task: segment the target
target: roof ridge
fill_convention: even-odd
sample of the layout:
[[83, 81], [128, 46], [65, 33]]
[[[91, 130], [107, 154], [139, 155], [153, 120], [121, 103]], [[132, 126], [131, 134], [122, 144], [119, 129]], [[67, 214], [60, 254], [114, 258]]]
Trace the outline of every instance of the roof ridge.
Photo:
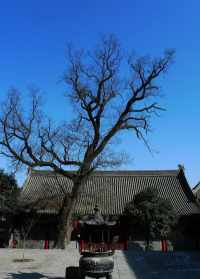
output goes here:
[[[172, 169], [174, 170], [100, 170], [94, 171], [91, 175], [91, 176], [105, 175], [111, 175], [118, 176], [125, 175], [129, 176], [134, 175], [132, 176], [143, 175], [148, 175], [146, 176], [153, 175], [157, 175], [155, 176], [162, 175], [172, 175], [176, 176], [179, 172], [181, 170], [177, 169]], [[34, 169], [33, 171], [32, 169], [30, 175], [45, 175], [52, 176], [56, 175], [59, 176], [63, 176], [53, 171], [47, 170], [40, 170]], [[76, 172], [74, 171], [65, 171], [71, 173]]]

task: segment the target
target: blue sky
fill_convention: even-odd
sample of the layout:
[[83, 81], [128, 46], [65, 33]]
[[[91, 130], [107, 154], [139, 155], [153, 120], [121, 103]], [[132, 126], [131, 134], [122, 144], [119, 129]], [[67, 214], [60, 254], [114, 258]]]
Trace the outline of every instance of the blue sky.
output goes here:
[[[68, 118], [69, 111], [61, 95], [66, 91], [64, 84], [59, 81], [65, 69], [66, 63], [65, 54], [67, 42], [72, 42], [75, 46], [87, 48], [94, 45], [102, 34], [113, 33], [118, 37], [124, 47], [129, 50], [133, 49], [140, 55], [150, 54], [154, 56], [160, 55], [165, 48], [176, 48], [176, 59], [168, 73], [162, 81], [163, 104], [167, 110], [161, 117], [153, 121], [153, 133], [148, 136], [152, 146], [155, 151], [153, 157], [141, 142], [137, 141], [132, 135], [127, 134], [124, 138], [123, 148], [130, 153], [134, 160], [123, 168], [134, 169], [175, 169], [179, 163], [184, 164], [188, 180], [192, 188], [200, 179], [200, 150], [199, 146], [200, 136], [200, 115], [199, 111], [200, 97], [200, 38], [199, 34], [200, 26], [200, 18], [199, 14], [200, 4], [199, 0], [169, 0], [165, 1], [159, 0], [100, 0], [75, 0], [71, 1], [63, 0], [40, 1], [36, 0], [9, 0], [1, 2], [0, 13], [0, 100], [2, 100], [10, 87], [14, 86], [24, 91], [32, 84], [38, 85], [42, 90], [47, 101], [46, 110], [55, 118]], [[1, 158], [0, 167], [4, 168], [8, 165]], [[17, 175], [21, 184], [23, 180], [23, 174]]]

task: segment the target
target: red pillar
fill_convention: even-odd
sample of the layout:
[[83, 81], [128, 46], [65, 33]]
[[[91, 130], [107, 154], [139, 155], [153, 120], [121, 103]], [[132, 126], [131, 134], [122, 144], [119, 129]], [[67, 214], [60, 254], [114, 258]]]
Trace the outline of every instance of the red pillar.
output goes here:
[[163, 239], [165, 240], [161, 240], [162, 253], [163, 252], [167, 252], [168, 250], [167, 240]]
[[44, 247], [44, 249], [49, 249], [49, 241], [47, 240], [45, 240]]
[[84, 240], [80, 240], [80, 246], [79, 244], [80, 253], [83, 251], [84, 247]]

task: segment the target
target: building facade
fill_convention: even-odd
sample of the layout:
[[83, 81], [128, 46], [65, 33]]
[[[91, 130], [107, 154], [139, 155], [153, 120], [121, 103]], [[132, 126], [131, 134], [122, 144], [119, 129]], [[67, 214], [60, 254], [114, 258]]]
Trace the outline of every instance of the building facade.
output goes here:
[[[198, 238], [196, 234], [191, 234], [188, 228], [192, 226], [189, 221], [193, 218], [198, 218], [200, 211], [198, 203], [186, 179], [183, 168], [179, 167], [177, 170], [147, 171], [100, 171], [94, 172], [83, 186], [78, 200], [77, 201], [74, 213], [74, 217], [82, 216], [92, 213], [95, 206], [97, 204], [103, 216], [120, 217], [127, 203], [133, 200], [136, 194], [148, 188], [155, 188], [161, 198], [169, 200], [180, 221], [180, 230], [173, 233], [172, 240], [174, 249], [185, 249], [189, 248], [194, 249], [198, 248]], [[29, 242], [34, 247], [44, 247], [46, 239], [50, 243], [49, 247], [53, 247], [53, 243], [56, 235], [57, 217], [62, 200], [65, 194], [70, 192], [72, 188], [72, 184], [69, 179], [53, 172], [49, 171], [31, 170], [28, 174], [27, 178], [24, 184], [20, 199], [28, 207], [34, 207], [39, 217], [39, 221], [33, 228], [29, 236]]]

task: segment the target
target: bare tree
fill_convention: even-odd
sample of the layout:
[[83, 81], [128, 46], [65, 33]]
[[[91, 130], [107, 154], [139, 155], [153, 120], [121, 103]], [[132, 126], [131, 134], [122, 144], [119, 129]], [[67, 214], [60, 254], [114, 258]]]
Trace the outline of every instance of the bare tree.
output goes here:
[[58, 247], [64, 247], [64, 239], [70, 237], [70, 225], [72, 213], [78, 196], [88, 177], [94, 169], [101, 167], [107, 167], [120, 164], [122, 158], [118, 156], [112, 146], [112, 140], [123, 131], [131, 131], [146, 144], [146, 134], [150, 128], [151, 117], [156, 114], [162, 109], [156, 100], [159, 95], [160, 86], [156, 82], [161, 75], [166, 72], [172, 60], [174, 52], [170, 50], [165, 52], [163, 56], [157, 59], [151, 59], [147, 57], [137, 58], [123, 55], [120, 44], [114, 36], [109, 36], [102, 39], [92, 52], [76, 51], [73, 47], [68, 47], [68, 67], [64, 78], [68, 91], [67, 96], [74, 107], [73, 119], [58, 126], [43, 116], [41, 111], [40, 98], [36, 90], [31, 90], [31, 106], [28, 113], [24, 110], [19, 92], [14, 89], [10, 92], [2, 108], [0, 119], [0, 153], [10, 159], [17, 169], [22, 164], [31, 167], [48, 167], [55, 172], [71, 179], [73, 184], [71, 193], [65, 195], [60, 211], [60, 217]]
[[[28, 238], [30, 233], [33, 228], [37, 223], [39, 220], [41, 216], [42, 215], [37, 213], [37, 211], [34, 215], [34, 212], [29, 212], [28, 217], [27, 216], [23, 216], [23, 222], [21, 226], [20, 231], [22, 239], [22, 247], [19, 248], [22, 248], [22, 256], [21, 260], [22, 262], [26, 261], [25, 254], [26, 242]], [[35, 215], [37, 216], [34, 216]]]

